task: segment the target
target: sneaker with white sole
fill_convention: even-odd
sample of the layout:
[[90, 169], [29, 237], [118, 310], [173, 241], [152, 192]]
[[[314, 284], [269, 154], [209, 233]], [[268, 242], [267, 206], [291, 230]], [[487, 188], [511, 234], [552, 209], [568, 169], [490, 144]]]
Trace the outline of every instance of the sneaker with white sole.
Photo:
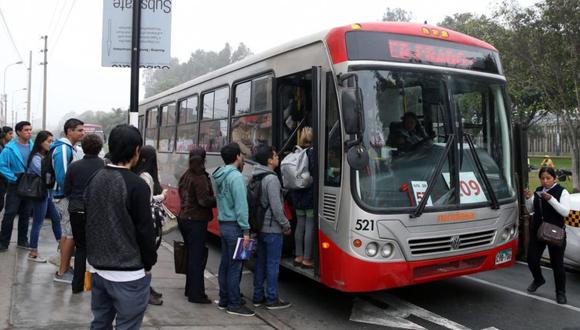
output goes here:
[[38, 255], [34, 256], [28, 255], [27, 259], [34, 262], [41, 263], [46, 263], [47, 261], [46, 259], [41, 257]]
[[244, 316], [254, 316], [255, 314], [256, 313], [244, 305], [241, 305], [240, 307], [233, 309], [235, 308], [227, 308], [226, 313], [233, 315]]
[[293, 305], [289, 302], [279, 299], [279, 300], [273, 303], [267, 304], [265, 305], [266, 309], [271, 310], [275, 310], [288, 308], [292, 306]]
[[73, 274], [70, 270], [61, 275], [57, 271], [54, 276], [53, 280], [56, 282], [71, 284], [71, 282], [72, 284]]

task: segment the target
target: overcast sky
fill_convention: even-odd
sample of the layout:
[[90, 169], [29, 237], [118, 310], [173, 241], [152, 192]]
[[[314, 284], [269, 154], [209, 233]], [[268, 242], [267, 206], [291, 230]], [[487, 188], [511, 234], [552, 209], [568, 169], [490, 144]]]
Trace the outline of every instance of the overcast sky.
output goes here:
[[[0, 5], [14, 41], [15, 48], [10, 40], [4, 24], [0, 23], [0, 74], [4, 74], [7, 65], [22, 60], [25, 65], [14, 65], [7, 69], [5, 90], [8, 95], [8, 109], [10, 114], [13, 105], [18, 114], [18, 120], [25, 119], [26, 91], [17, 91], [26, 87], [29, 51], [32, 51], [32, 84], [31, 105], [33, 124], [39, 126], [42, 110], [42, 52], [43, 44], [42, 35], [48, 35], [48, 72], [47, 121], [49, 126], [54, 125], [67, 113], [73, 111], [80, 113], [86, 110], [107, 110], [118, 107], [127, 108], [129, 103], [130, 69], [101, 67], [101, 56], [103, 0], [0, 0]], [[430, 1], [408, 0], [363, 0], [357, 1], [335, 0], [303, 0], [281, 1], [272, 0], [220, 1], [172, 0], [171, 55], [185, 62], [191, 53], [197, 49], [220, 51], [228, 41], [234, 49], [243, 41], [255, 54], [290, 40], [322, 30], [351, 23], [379, 21], [387, 7], [399, 7], [412, 12], [416, 22], [428, 21], [431, 25], [441, 21], [445, 16], [463, 12], [490, 14], [499, 1], [480, 1], [450, 0]], [[519, 0], [520, 4], [528, 6], [536, 2], [532, 0]]]

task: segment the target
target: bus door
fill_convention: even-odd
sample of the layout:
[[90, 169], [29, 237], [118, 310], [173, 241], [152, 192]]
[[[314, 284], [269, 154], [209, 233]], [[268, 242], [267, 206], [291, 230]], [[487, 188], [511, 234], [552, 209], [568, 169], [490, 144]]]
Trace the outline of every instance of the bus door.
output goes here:
[[[276, 141], [277, 148], [281, 159], [293, 151], [299, 140], [300, 131], [307, 126], [312, 127], [314, 140], [313, 144], [314, 158], [318, 160], [319, 151], [319, 117], [321, 105], [321, 67], [314, 67], [310, 70], [304, 71], [277, 78], [276, 83], [277, 116], [275, 120], [278, 129], [274, 132], [273, 141]], [[318, 260], [317, 235], [318, 227], [316, 225], [313, 246], [313, 252], [314, 270], [310, 269], [305, 270], [300, 268], [291, 266], [294, 256], [295, 247], [294, 234], [289, 237], [285, 237], [282, 264], [313, 278], [318, 272], [317, 268]], [[319, 160], [315, 165], [313, 188], [313, 196], [315, 221], [318, 225], [317, 215], [318, 211], [318, 201], [316, 197], [320, 191], [318, 178]], [[291, 221], [293, 234], [296, 228], [296, 215], [291, 198], [287, 198], [288, 211], [291, 213], [293, 220]]]

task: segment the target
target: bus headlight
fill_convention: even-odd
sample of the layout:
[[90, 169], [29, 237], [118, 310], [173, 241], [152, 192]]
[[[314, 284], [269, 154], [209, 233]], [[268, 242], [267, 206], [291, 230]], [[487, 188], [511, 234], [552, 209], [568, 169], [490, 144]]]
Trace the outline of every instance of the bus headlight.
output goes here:
[[367, 256], [372, 257], [376, 256], [379, 250], [378, 245], [376, 242], [371, 242], [366, 245], [365, 252]]
[[517, 232], [517, 226], [514, 224], [515, 225], [511, 226], [510, 233], [510, 238], [514, 238], [516, 236]]
[[505, 240], [509, 239], [510, 235], [510, 229], [511, 225], [510, 227], [505, 227], [502, 232], [501, 236], [501, 240], [503, 241], [507, 241]]
[[385, 258], [389, 258], [393, 253], [394, 252], [394, 248], [392, 244], [391, 243], [387, 243], [381, 247], [381, 256]]

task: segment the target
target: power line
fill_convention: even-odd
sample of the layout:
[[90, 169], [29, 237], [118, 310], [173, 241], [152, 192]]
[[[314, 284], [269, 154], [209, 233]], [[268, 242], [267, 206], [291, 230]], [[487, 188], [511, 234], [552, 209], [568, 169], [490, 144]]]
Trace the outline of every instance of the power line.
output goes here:
[[52, 33], [50, 33], [50, 30], [53, 25], [54, 19], [57, 12], [60, 4], [60, 0], [57, 0], [57, 1], [52, 14], [48, 25], [45, 31], [47, 31], [48, 34], [52, 35]]
[[0, 15], [2, 19], [4, 25], [8, 34], [10, 40], [17, 54], [20, 61], [23, 62], [22, 56], [21, 55], [15, 43], [9, 28], [3, 13], [2, 9], [0, 7]]
[[55, 41], [50, 48], [51, 48], [51, 57], [53, 53], [54, 54], [56, 46], [64, 29], [65, 28], [73, 8], [76, 3], [76, 0], [73, 0], [72, 4], [71, 5], [59, 32], [55, 39]]

